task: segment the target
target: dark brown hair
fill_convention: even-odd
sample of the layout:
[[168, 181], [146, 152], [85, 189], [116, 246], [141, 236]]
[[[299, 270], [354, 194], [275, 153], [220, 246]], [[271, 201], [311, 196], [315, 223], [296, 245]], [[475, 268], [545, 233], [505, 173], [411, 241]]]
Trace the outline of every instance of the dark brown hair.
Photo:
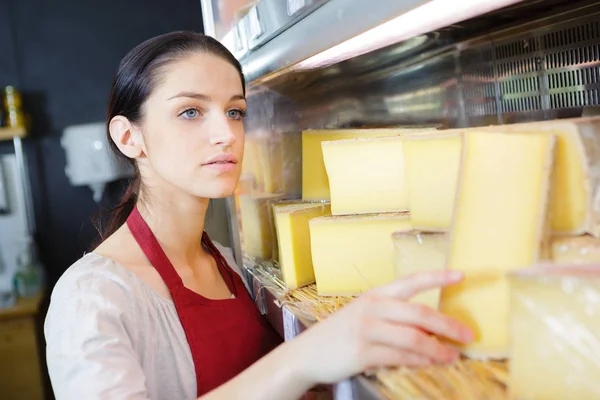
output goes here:
[[231, 64], [238, 70], [245, 95], [245, 81], [240, 63], [223, 45], [213, 38], [202, 34], [188, 31], [179, 31], [161, 35], [150, 39], [135, 47], [121, 60], [114, 78], [109, 96], [106, 118], [108, 141], [112, 149], [116, 155], [125, 159], [134, 169], [134, 175], [131, 179], [120, 202], [115, 207], [108, 211], [109, 217], [107, 224], [103, 227], [98, 218], [96, 225], [102, 241], [114, 233], [127, 219], [138, 200], [141, 184], [141, 177], [135, 160], [129, 158], [123, 155], [111, 138], [108, 128], [109, 124], [113, 117], [120, 115], [125, 117], [134, 124], [140, 122], [143, 116], [143, 106], [155, 87], [160, 76], [161, 68], [189, 53], [198, 52], [210, 53], [223, 59]]

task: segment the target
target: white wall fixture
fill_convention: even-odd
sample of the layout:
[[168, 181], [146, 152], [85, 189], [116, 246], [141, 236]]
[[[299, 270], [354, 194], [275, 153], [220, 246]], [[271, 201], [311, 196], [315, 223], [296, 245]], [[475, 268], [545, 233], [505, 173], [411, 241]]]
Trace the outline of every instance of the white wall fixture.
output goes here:
[[92, 123], [83, 125], [71, 126], [66, 128], [61, 139], [61, 145], [65, 149], [67, 164], [65, 170], [66, 175], [73, 186], [89, 186], [93, 193], [93, 197], [96, 202], [100, 201], [107, 183], [131, 176], [133, 171], [129, 165], [115, 156], [110, 149], [106, 133], [106, 127], [104, 123]]

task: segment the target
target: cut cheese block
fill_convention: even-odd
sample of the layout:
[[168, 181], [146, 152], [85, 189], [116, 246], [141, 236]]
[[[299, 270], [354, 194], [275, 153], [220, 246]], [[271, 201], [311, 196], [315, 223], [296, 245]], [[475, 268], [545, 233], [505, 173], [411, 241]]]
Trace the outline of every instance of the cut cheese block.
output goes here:
[[465, 279], [462, 283], [442, 289], [441, 308], [442, 312], [469, 325], [475, 331], [475, 341], [461, 349], [465, 354], [474, 358], [504, 358], [507, 354], [507, 335], [508, 291], [505, 276], [507, 271], [527, 266], [538, 261], [543, 243], [547, 240], [547, 202], [551, 187], [551, 175], [554, 156], [555, 136], [543, 134], [513, 134], [470, 132], [465, 134], [463, 143], [461, 172], [457, 192], [447, 265], [449, 269], [465, 271]]
[[239, 194], [257, 194], [262, 192], [264, 187], [264, 173], [260, 163], [261, 147], [264, 147], [265, 136], [256, 134], [257, 135], [247, 135], [245, 139], [244, 155], [242, 165], [242, 172], [239, 180], [244, 183], [248, 182], [249, 186], [244, 186], [244, 191]]
[[249, 195], [236, 195], [236, 201], [238, 214], [238, 218], [240, 225], [240, 236], [243, 253], [248, 256], [268, 260], [272, 258], [273, 254], [273, 249], [274, 233], [272, 227], [271, 207], [270, 205], [273, 201], [280, 200], [282, 196], [276, 195], [265, 195], [256, 197]]
[[557, 135], [557, 145], [554, 190], [551, 203], [552, 229], [558, 233], [579, 235], [584, 233], [588, 233], [596, 237], [600, 237], [600, 117], [546, 121], [490, 127], [484, 129], [511, 132], [546, 132]]
[[287, 197], [301, 197], [302, 191], [302, 135], [298, 132], [284, 134], [281, 138], [282, 155], [281, 164], [281, 170], [282, 182], [280, 186]]
[[585, 235], [582, 236], [570, 237], [554, 237], [552, 240], [552, 261], [556, 263], [567, 264], [600, 264], [600, 239]]
[[331, 210], [333, 215], [361, 214], [408, 211], [408, 197], [405, 179], [404, 156], [402, 150], [402, 139], [398, 136], [392, 137], [330, 141], [322, 142], [323, 158], [328, 178], [331, 197]]
[[431, 135], [408, 135], [403, 138], [403, 147], [406, 172], [406, 180], [411, 217], [411, 222], [415, 228], [430, 231], [445, 231], [449, 229], [451, 222], [459, 171], [462, 137], [461, 133], [438, 133]]
[[[392, 240], [394, 248], [394, 261], [397, 278], [417, 273], [440, 270], [444, 270], [445, 266], [448, 242], [446, 234], [413, 230], [408, 232], [395, 232], [392, 236]], [[423, 304], [435, 309], [439, 308], [440, 290], [441, 289], [437, 288], [422, 292], [410, 299], [411, 302]]]
[[509, 327], [511, 348], [510, 353], [511, 359], [509, 385], [511, 399], [527, 399], [546, 400], [565, 399], [590, 400], [600, 398], [600, 317], [600, 267], [583, 265], [566, 267], [544, 266], [518, 272], [510, 278], [510, 320]]
[[282, 200], [278, 200], [270, 202], [270, 206], [271, 208], [269, 213], [271, 222], [271, 232], [273, 232], [273, 252], [272, 259], [280, 263], [279, 252], [278, 236], [276, 233], [276, 227], [274, 217], [276, 210], [281, 207], [286, 207], [291, 205], [300, 204], [308, 204], [311, 202], [306, 202], [300, 199], [286, 199]]
[[[265, 132], [256, 132], [246, 138], [244, 159], [242, 166], [242, 173], [240, 178], [241, 186], [238, 193], [258, 195], [267, 194], [281, 194], [287, 197], [297, 197], [301, 196], [302, 146], [300, 133], [288, 133], [284, 134]], [[247, 190], [250, 182], [251, 190]]]
[[279, 262], [283, 279], [288, 289], [295, 289], [315, 282], [315, 278], [311, 253], [309, 222], [312, 218], [323, 216], [330, 214], [330, 206], [326, 203], [303, 203], [305, 204], [274, 205], [274, 218], [278, 243], [279, 255]]
[[394, 136], [409, 132], [422, 131], [428, 131], [422, 127], [409, 128], [399, 127], [401, 128], [383, 129], [356, 129], [334, 130], [311, 130], [303, 131], [302, 136], [302, 198], [305, 200], [329, 200], [330, 196], [329, 183], [324, 163], [322, 149], [322, 142], [358, 138], [369, 138]]
[[309, 220], [310, 230], [312, 257], [316, 280], [318, 294], [324, 296], [347, 295], [357, 295], [372, 288], [391, 282], [395, 277], [391, 236], [393, 232], [411, 229], [408, 213], [391, 213], [376, 215], [339, 216], [322, 217]]
[[284, 194], [288, 197], [301, 196], [301, 170], [302, 166], [301, 155], [301, 134], [291, 133], [289, 134], [274, 134], [265, 139], [259, 149], [259, 161], [262, 172], [263, 180], [263, 189], [264, 193], [279, 193]]

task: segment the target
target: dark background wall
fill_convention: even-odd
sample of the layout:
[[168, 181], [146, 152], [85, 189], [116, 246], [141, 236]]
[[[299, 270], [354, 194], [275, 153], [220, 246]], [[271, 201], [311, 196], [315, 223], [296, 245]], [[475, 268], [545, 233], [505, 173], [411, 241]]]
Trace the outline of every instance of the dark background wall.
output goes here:
[[[24, 96], [24, 107], [33, 119], [32, 136], [26, 140], [38, 232], [37, 237], [42, 260], [47, 270], [50, 288], [65, 269], [89, 249], [97, 235], [89, 217], [99, 209], [87, 187], [72, 187], [64, 173], [65, 156], [59, 138], [66, 126], [103, 120], [108, 93], [113, 75], [120, 60], [130, 49], [147, 38], [166, 32], [187, 29], [201, 32], [203, 28], [200, 1], [195, 0], [0, 0], [0, 87], [11, 84], [21, 90]], [[109, 205], [118, 195], [122, 183], [112, 184], [102, 205]], [[12, 152], [11, 143], [0, 143], [0, 153]]]
[[[132, 47], [153, 36], [170, 31], [184, 29], [203, 31], [200, 0], [0, 0], [0, 86], [15, 85], [23, 92], [25, 109], [33, 118], [32, 137], [26, 142], [30, 165], [41, 255], [51, 283], [91, 245], [97, 235], [89, 218], [98, 208], [88, 187], [72, 187], [64, 173], [65, 155], [59, 140], [66, 126], [103, 120], [112, 77], [120, 60]], [[102, 205], [107, 205], [121, 185], [114, 184]], [[11, 151], [13, 146], [2, 144], [2, 151]]]

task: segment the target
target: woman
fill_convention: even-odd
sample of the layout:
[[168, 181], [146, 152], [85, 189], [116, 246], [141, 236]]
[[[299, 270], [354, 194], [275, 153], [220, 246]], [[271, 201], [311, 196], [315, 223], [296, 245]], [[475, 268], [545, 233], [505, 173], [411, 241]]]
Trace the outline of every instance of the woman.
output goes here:
[[55, 286], [45, 326], [48, 369], [57, 399], [253, 399], [296, 399], [317, 383], [332, 383], [368, 369], [384, 366], [448, 363], [458, 359], [457, 351], [431, 337], [430, 333], [464, 343], [472, 341], [472, 332], [458, 323], [430, 309], [406, 302], [410, 297], [423, 290], [460, 282], [461, 274], [453, 272], [430, 273], [403, 279], [365, 294], [333, 316], [283, 345], [255, 308], [230, 251], [210, 241], [203, 228], [209, 199], [231, 196], [239, 180], [244, 147], [245, 83], [239, 63], [223, 46], [210, 37], [190, 32], [177, 32], [150, 39], [132, 50], [120, 63], [111, 91], [107, 116], [108, 135], [114, 150], [132, 163], [136, 175], [120, 206], [115, 210], [101, 245], [70, 267]]

